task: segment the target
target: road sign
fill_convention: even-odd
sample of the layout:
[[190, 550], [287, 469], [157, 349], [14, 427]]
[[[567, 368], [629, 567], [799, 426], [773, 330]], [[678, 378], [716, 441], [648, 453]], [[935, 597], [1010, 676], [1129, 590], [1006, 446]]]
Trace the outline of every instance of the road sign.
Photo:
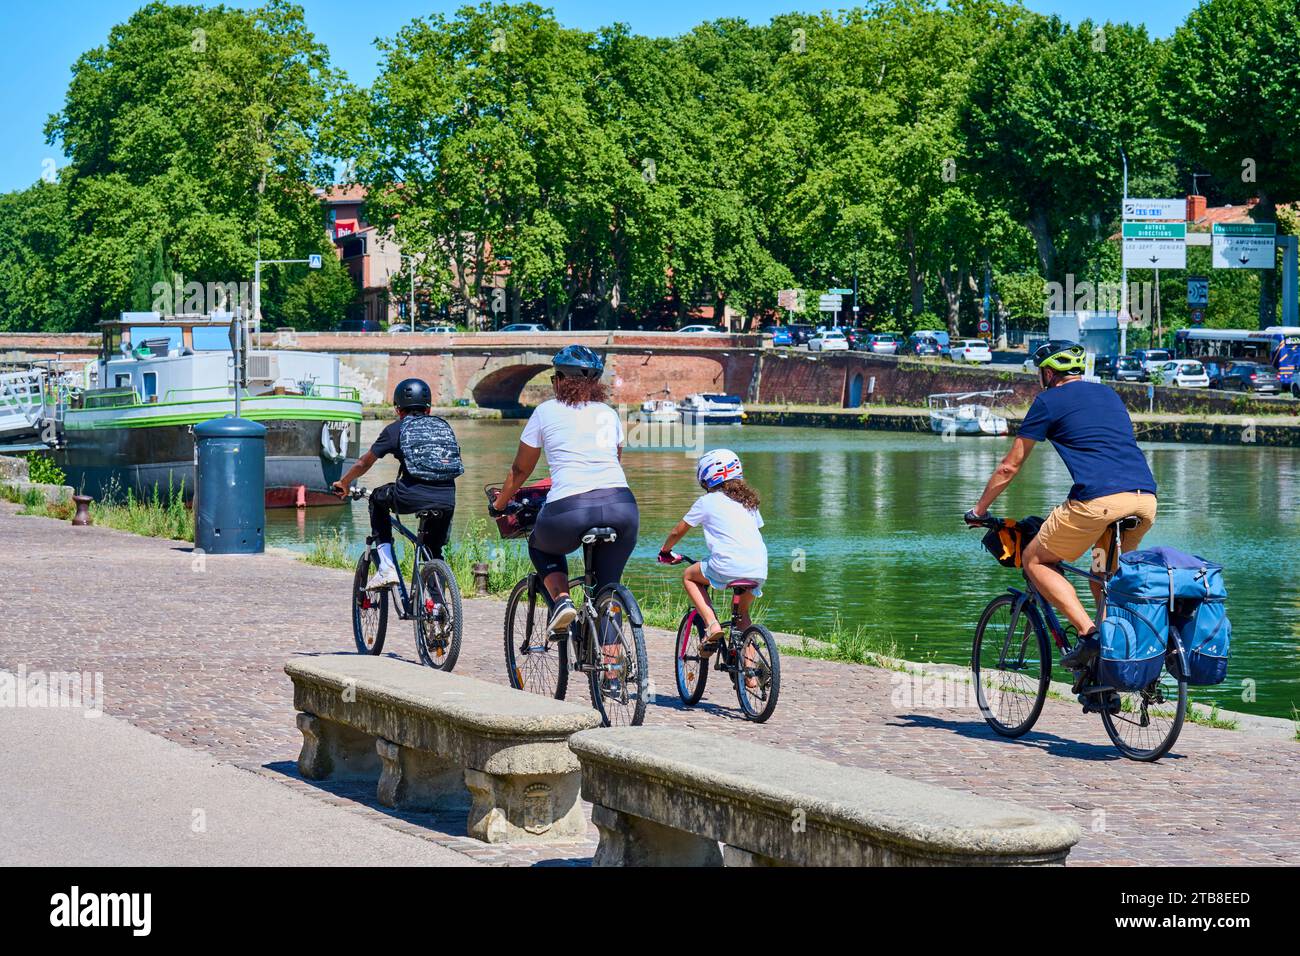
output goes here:
[[1202, 325], [1205, 317], [1205, 312], [1203, 308], [1198, 307], [1190, 309], [1190, 319], [1193, 325]]
[[824, 312], [832, 312], [837, 313], [843, 308], [843, 303], [841, 295], [837, 294], [826, 294], [819, 297], [819, 311]]
[[840, 296], [853, 294], [853, 289], [834, 288], [827, 290], [827, 295], [840, 295]]
[[1272, 223], [1248, 223], [1238, 224], [1213, 224], [1212, 231], [1212, 267], [1217, 268], [1239, 268], [1272, 269], [1275, 265], [1275, 239], [1276, 225]]
[[1186, 201], [1182, 199], [1141, 199], [1127, 198], [1122, 201], [1123, 221], [1141, 221], [1164, 220], [1183, 222], [1186, 217]]
[[310, 254], [308, 260], [309, 268], [314, 269], [320, 269], [322, 266], [322, 256], [319, 254]]
[[1182, 222], [1125, 222], [1122, 227], [1123, 241], [1123, 267], [1128, 268], [1161, 269], [1186, 269], [1186, 225]]
[[1187, 280], [1187, 304], [1191, 307], [1208, 307], [1209, 277], [1200, 276], [1189, 276]]
[[787, 289], [778, 291], [778, 307], [793, 311], [802, 311], [800, 301], [802, 297], [802, 290], [792, 289]]

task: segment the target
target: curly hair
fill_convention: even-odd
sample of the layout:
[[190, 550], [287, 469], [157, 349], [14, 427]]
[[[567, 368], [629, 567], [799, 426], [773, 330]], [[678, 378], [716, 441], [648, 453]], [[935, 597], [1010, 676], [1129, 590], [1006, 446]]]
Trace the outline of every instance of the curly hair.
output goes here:
[[742, 479], [732, 479], [727, 481], [714, 490], [719, 490], [729, 498], [737, 502], [750, 511], [758, 510], [760, 503], [760, 497], [757, 491]]
[[556, 375], [554, 382], [555, 397], [562, 403], [569, 406], [579, 406], [585, 403], [605, 403], [607, 399], [607, 391], [600, 379], [591, 379], [579, 377], [567, 377]]

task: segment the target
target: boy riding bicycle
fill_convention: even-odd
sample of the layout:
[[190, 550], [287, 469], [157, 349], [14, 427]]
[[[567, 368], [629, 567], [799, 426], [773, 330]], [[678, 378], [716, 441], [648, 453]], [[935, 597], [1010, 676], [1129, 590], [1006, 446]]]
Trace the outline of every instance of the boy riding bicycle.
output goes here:
[[705, 638], [700, 647], [701, 657], [707, 657], [716, 649], [723, 630], [705, 592], [710, 586], [724, 591], [732, 580], [749, 579], [758, 583], [738, 596], [739, 626], [742, 630], [750, 625], [749, 609], [755, 597], [761, 596], [761, 586], [767, 576], [767, 550], [760, 531], [764, 523], [759, 510], [759, 495], [743, 478], [743, 470], [738, 455], [727, 449], [715, 449], [704, 454], [697, 463], [697, 480], [707, 493], [698, 498], [684, 517], [670, 532], [658, 557], [659, 563], [676, 564], [682, 559], [671, 550], [693, 527], [702, 527], [710, 554], [706, 560], [689, 565], [683, 576], [683, 586], [706, 626]]
[[[1094, 573], [1113, 573], [1115, 567], [1105, 567], [1110, 529], [1121, 517], [1137, 517], [1137, 526], [1123, 534], [1120, 551], [1134, 550], [1154, 523], [1157, 508], [1156, 483], [1135, 438], [1131, 419], [1118, 393], [1107, 385], [1082, 380], [1087, 355], [1082, 346], [1067, 340], [1052, 340], [1039, 347], [1033, 355], [1043, 388], [1021, 424], [1011, 449], [990, 477], [978, 503], [964, 516], [968, 524], [978, 524], [987, 517], [989, 507], [1012, 481], [1038, 441], [1051, 441], [1075, 481], [1064, 504], [1055, 507], [1022, 554], [1024, 573], [1040, 593], [1067, 617], [1081, 639], [1061, 660], [1062, 667], [1081, 672], [1099, 655], [1097, 628], [1071, 584], [1057, 566], [1075, 560], [1092, 548]], [[1100, 599], [1102, 585], [1095, 581], [1089, 583], [1095, 599]]]
[[373, 489], [369, 499], [372, 536], [378, 543], [379, 568], [366, 583], [367, 591], [397, 586], [400, 577], [395, 561], [390, 511], [400, 514], [427, 513], [420, 527], [421, 542], [435, 559], [441, 559], [455, 509], [455, 478], [464, 472], [457, 440], [447, 421], [429, 414], [432, 402], [430, 386], [422, 380], [413, 378], [400, 381], [393, 396], [398, 419], [385, 427], [372, 446], [345, 475], [331, 485], [336, 494], [345, 498], [352, 483], [367, 473], [378, 459], [390, 454], [398, 460], [398, 480]]

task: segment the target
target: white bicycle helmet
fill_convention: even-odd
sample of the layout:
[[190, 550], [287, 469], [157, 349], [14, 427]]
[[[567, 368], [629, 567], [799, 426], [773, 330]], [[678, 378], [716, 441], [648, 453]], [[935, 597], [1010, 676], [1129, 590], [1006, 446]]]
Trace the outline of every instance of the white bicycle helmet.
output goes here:
[[707, 489], [712, 489], [726, 481], [743, 478], [743, 469], [738, 455], [729, 449], [721, 448], [706, 452], [697, 462], [697, 480]]

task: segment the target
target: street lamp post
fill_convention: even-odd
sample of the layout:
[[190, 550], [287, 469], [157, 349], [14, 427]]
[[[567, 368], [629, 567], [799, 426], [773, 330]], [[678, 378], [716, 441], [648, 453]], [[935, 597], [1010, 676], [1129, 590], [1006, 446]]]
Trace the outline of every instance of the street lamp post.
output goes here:
[[413, 255], [399, 254], [400, 259], [409, 261], [410, 265], [410, 288], [409, 303], [410, 314], [409, 319], [412, 331], [416, 330], [415, 307], [415, 284], [416, 280], [415, 269], [415, 259]]
[[1120, 328], [1120, 355], [1127, 354], [1127, 328], [1129, 323], [1127, 269], [1123, 261], [1123, 235], [1124, 205], [1127, 199], [1128, 169], [1126, 154], [1121, 144], [1118, 148], [1123, 162], [1123, 195], [1121, 209], [1121, 306], [1118, 323]]

